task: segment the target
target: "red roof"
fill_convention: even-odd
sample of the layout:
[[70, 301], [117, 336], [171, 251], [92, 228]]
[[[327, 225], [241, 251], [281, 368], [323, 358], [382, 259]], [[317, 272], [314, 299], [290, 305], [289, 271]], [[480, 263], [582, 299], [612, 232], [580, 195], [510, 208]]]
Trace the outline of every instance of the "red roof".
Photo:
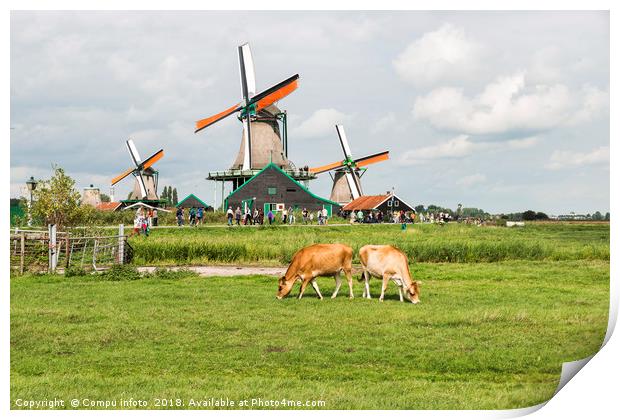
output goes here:
[[343, 208], [344, 211], [361, 210], [371, 210], [375, 209], [390, 197], [392, 195], [389, 194], [385, 195], [379, 195], [365, 196], [361, 196], [347, 204]]
[[97, 210], [106, 211], [114, 211], [118, 209], [121, 205], [123, 203], [119, 202], [103, 202], [96, 206]]

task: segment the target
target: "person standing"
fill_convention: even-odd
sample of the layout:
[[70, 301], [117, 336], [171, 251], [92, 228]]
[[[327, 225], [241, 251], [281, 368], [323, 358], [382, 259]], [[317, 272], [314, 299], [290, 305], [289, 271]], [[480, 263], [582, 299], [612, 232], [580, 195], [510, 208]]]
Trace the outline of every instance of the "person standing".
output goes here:
[[203, 220], [204, 214], [204, 209], [203, 207], [199, 207], [197, 211], [197, 224], [200, 225], [201, 225]]
[[304, 226], [308, 221], [308, 212], [307, 208], [304, 207], [302, 211], [302, 218]]
[[282, 211], [282, 224], [286, 224], [287, 222], [288, 213], [285, 207]]
[[232, 226], [233, 225], [233, 221], [234, 213], [232, 209], [233, 208], [229, 206], [227, 212], [227, 216], [228, 226]]
[[289, 224], [294, 224], [295, 222], [295, 218], [294, 211], [292, 207], [289, 207], [288, 212], [288, 220]]
[[323, 218], [323, 222], [326, 226], [328, 223], [328, 212], [326, 208], [323, 208], [322, 213]]
[[241, 216], [241, 211], [240, 207], [237, 207], [235, 211], [235, 217], [236, 225], [240, 226]]
[[196, 211], [195, 207], [191, 207], [189, 211], [189, 225], [192, 226], [196, 224]]
[[152, 216], [152, 222], [153, 222], [152, 226], [158, 226], [158, 213], [157, 209], [153, 209]]
[[272, 225], [274, 217], [274, 215], [272, 211], [273, 210], [269, 210], [269, 211], [267, 215], [269, 221], [269, 225]]
[[260, 214], [258, 209], [256, 208], [254, 209], [253, 220], [253, 224], [259, 224], [259, 216]]
[[183, 209], [180, 207], [178, 207], [176, 213], [178, 227], [183, 225]]

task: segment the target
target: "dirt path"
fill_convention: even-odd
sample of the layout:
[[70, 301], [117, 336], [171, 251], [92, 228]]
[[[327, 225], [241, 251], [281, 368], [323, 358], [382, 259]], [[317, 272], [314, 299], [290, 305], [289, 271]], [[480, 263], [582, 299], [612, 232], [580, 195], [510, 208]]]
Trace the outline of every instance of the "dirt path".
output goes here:
[[[172, 271], [183, 270], [188, 270], [193, 271], [204, 277], [215, 276], [234, 276], [255, 275], [280, 276], [284, 275], [287, 267], [268, 267], [234, 266], [188, 266], [184, 267], [164, 267]], [[139, 272], [147, 272], [149, 273], [155, 271], [156, 267], [150, 266], [138, 267]]]

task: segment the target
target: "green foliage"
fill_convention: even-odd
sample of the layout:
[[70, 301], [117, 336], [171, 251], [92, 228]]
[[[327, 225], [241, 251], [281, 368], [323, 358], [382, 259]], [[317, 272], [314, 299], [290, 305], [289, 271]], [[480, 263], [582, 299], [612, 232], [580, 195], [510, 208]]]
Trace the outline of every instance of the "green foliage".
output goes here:
[[535, 260], [564, 260], [591, 259], [610, 260], [609, 225], [579, 224], [528, 224], [524, 229], [501, 229], [494, 226], [479, 226], [450, 223], [444, 226], [428, 224], [416, 224], [402, 233], [399, 226], [390, 224], [380, 225], [285, 227], [280, 225], [259, 227], [154, 229], [148, 238], [136, 237], [129, 240], [135, 251], [136, 263], [140, 265], [236, 263], [269, 264], [287, 264], [294, 253], [302, 247], [319, 242], [331, 243], [342, 242], [349, 244], [357, 251], [361, 246], [371, 243], [396, 245], [417, 262], [491, 262], [522, 259]]
[[531, 221], [536, 220], [536, 212], [531, 210], [528, 210], [522, 213], [522, 219], [525, 221]]
[[[326, 409], [506, 409], [533, 406], [551, 398], [557, 386], [563, 361], [586, 358], [599, 350], [607, 327], [609, 300], [609, 261], [511, 261], [491, 264], [411, 264], [412, 276], [421, 282], [421, 304], [400, 303], [394, 284], [389, 284], [384, 303], [377, 302], [381, 281], [371, 280], [372, 300], [361, 299], [362, 285], [355, 280], [353, 301], [346, 298], [346, 281], [336, 299], [317, 300], [310, 286], [301, 302], [292, 297], [276, 301], [277, 278], [263, 276], [198, 278], [194, 275], [164, 280], [147, 276], [134, 281], [96, 281], [101, 275], [66, 279], [59, 276], [27, 276], [10, 279], [11, 402], [13, 409], [17, 398], [36, 400], [46, 395], [62, 399], [118, 400], [132, 396], [154, 402], [154, 398], [203, 399], [205, 395], [238, 400], [256, 396], [263, 399], [326, 400]], [[320, 289], [326, 297], [334, 290], [334, 278], [318, 278]]]
[[106, 195], [108, 194], [101, 193], [100, 196], [102, 202], [106, 202], [109, 203], [111, 201], [110, 196]]
[[76, 266], [70, 266], [69, 268], [65, 269], [64, 274], [65, 277], [73, 277], [84, 276], [88, 274], [82, 267]]
[[116, 264], [109, 269], [100, 274], [99, 276], [102, 280], [115, 281], [125, 281], [138, 280], [141, 276], [139, 272], [135, 266], [127, 264], [125, 265]]
[[175, 207], [178, 203], [178, 195], [176, 187], [175, 187], [172, 192], [172, 203]]
[[84, 207], [80, 207], [80, 194], [74, 187], [76, 182], [61, 168], [57, 166], [54, 169], [54, 174], [50, 180], [39, 180], [37, 186], [33, 193], [33, 206], [32, 211], [33, 219], [44, 225], [51, 224], [56, 224], [59, 229], [79, 224], [84, 219]]

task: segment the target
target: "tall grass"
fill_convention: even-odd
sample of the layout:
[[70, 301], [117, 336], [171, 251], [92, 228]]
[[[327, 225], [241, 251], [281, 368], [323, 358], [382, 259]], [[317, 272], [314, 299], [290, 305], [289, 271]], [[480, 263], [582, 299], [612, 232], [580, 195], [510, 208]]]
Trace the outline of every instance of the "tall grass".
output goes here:
[[415, 262], [494, 262], [508, 260], [610, 260], [609, 226], [582, 226], [566, 225], [562, 227], [533, 226], [522, 229], [497, 228], [453, 225], [441, 227], [424, 225], [402, 232], [398, 226], [378, 226], [307, 227], [280, 228], [180, 229], [156, 230], [147, 238], [136, 238], [132, 240], [137, 264], [259, 263], [264, 264], [287, 264], [298, 249], [314, 243], [323, 242], [330, 243], [341, 242], [352, 246], [356, 251], [365, 244], [392, 244], [403, 250]]

